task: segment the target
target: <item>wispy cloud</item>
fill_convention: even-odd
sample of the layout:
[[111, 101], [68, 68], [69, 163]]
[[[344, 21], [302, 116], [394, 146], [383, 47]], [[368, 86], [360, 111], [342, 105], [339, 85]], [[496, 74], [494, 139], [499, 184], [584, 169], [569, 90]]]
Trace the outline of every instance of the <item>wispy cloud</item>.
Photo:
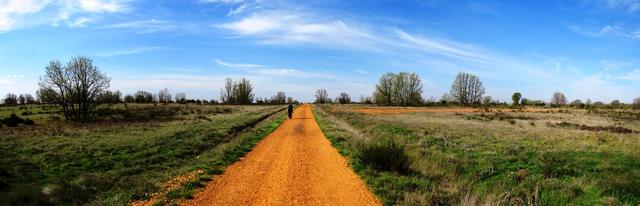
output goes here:
[[310, 12], [273, 10], [255, 12], [236, 21], [221, 24], [216, 27], [230, 31], [235, 35], [250, 36], [258, 39], [260, 43], [267, 44], [290, 44], [313, 45], [320, 45], [334, 47], [345, 47], [370, 50], [371, 49], [377, 49], [375, 45], [381, 41], [367, 29], [353, 23], [347, 23], [341, 20], [325, 18]]
[[6, 32], [25, 25], [38, 25], [45, 24], [58, 25], [62, 22], [72, 27], [84, 26], [89, 20], [88, 14], [96, 15], [102, 13], [115, 13], [126, 12], [130, 9], [126, 2], [130, 0], [4, 0], [0, 2], [0, 32]]
[[174, 22], [154, 19], [149, 19], [151, 20], [134, 21], [118, 23], [104, 26], [99, 28], [106, 29], [128, 29], [137, 31], [139, 33], [147, 33], [162, 32], [173, 31], [179, 28]]
[[165, 50], [168, 48], [164, 47], [136, 47], [134, 48], [128, 48], [119, 50], [100, 52], [96, 53], [95, 56], [102, 57], [112, 57], [116, 56], [129, 55], [154, 52]]
[[222, 61], [223, 60], [215, 59], [216, 63], [224, 67], [242, 70], [247, 73], [254, 74], [270, 76], [281, 77], [285, 77], [303, 79], [313, 78], [326, 79], [338, 79], [335, 75], [328, 73], [308, 72], [296, 69], [284, 68], [275, 68], [267, 66], [255, 64], [237, 63], [230, 63]]
[[245, 1], [243, 0], [199, 0], [199, 2], [204, 3], [217, 3], [232, 4], [241, 3]]

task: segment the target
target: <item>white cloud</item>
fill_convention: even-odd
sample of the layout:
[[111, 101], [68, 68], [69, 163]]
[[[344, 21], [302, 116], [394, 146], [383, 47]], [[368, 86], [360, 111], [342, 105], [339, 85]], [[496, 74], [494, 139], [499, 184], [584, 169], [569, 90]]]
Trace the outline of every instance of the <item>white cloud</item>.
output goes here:
[[112, 1], [96, 0], [79, 0], [80, 7], [85, 10], [91, 12], [112, 12], [110, 13], [123, 11], [125, 8], [124, 6], [116, 1], [110, 0]]
[[232, 4], [241, 3], [245, 1], [243, 0], [201, 0], [198, 2], [205, 3], [215, 3]]
[[377, 50], [375, 44], [380, 43], [383, 39], [377, 39], [375, 35], [370, 31], [360, 26], [340, 20], [326, 18], [309, 12], [272, 10], [266, 11], [256, 12], [244, 17], [239, 20], [218, 25], [217, 27], [226, 30], [230, 31], [237, 35], [250, 36], [259, 39], [260, 43], [267, 44], [291, 44], [314, 45], [321, 45], [335, 47], [345, 47], [372, 50]]
[[161, 51], [167, 48], [161, 47], [136, 47], [134, 48], [129, 48], [118, 50], [111, 51], [101, 52], [96, 53], [95, 56], [102, 57], [112, 57], [116, 56], [129, 55], [145, 53]]
[[221, 60], [215, 59], [216, 63], [224, 67], [242, 70], [247, 73], [260, 75], [280, 77], [286, 77], [302, 79], [314, 78], [325, 79], [338, 79], [335, 75], [328, 73], [307, 72], [301, 70], [286, 68], [272, 68], [267, 66], [255, 64], [237, 63], [228, 63]]
[[622, 26], [616, 25], [607, 25], [600, 27], [590, 28], [586, 28], [581, 26], [573, 25], [567, 25], [566, 28], [578, 34], [597, 38], [614, 37], [621, 37], [628, 38], [636, 40], [640, 40], [640, 31], [633, 31], [630, 29]]
[[129, 29], [138, 31], [138, 33], [149, 33], [160, 32], [173, 31], [179, 28], [173, 22], [154, 19], [150, 19], [152, 20], [135, 21], [119, 23], [100, 27], [100, 28], [105, 29]]
[[30, 26], [35, 25], [50, 24], [55, 26], [62, 22], [66, 23], [69, 27], [76, 27], [83, 26], [90, 20], [86, 15], [93, 14], [127, 12], [128, 8], [125, 3], [130, 0], [0, 0], [0, 32], [6, 32], [22, 26]]
[[628, 11], [633, 13], [634, 12], [640, 11], [640, 1], [638, 0], [605, 0], [604, 2], [608, 8], [613, 9], [620, 9]]
[[247, 9], [248, 5], [244, 4], [245, 5], [242, 5], [234, 9], [231, 9], [227, 14], [227, 16], [231, 16], [242, 13], [243, 12]]
[[631, 81], [640, 81], [640, 69], [635, 69], [625, 74], [618, 77], [617, 78], [619, 79]]

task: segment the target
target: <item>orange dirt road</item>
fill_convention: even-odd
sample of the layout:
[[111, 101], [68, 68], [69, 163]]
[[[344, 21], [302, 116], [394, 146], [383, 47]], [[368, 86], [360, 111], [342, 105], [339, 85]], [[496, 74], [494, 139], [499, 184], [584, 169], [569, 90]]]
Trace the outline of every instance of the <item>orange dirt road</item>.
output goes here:
[[277, 129], [263, 140], [250, 152], [244, 158], [228, 167], [222, 175], [214, 177], [204, 190], [194, 195], [194, 199], [183, 202], [179, 205], [380, 205], [380, 201], [371, 193], [363, 182], [348, 166], [347, 160], [339, 154], [337, 150], [333, 148], [320, 129], [313, 116], [310, 105], [302, 105], [294, 111], [293, 118], [287, 120]]

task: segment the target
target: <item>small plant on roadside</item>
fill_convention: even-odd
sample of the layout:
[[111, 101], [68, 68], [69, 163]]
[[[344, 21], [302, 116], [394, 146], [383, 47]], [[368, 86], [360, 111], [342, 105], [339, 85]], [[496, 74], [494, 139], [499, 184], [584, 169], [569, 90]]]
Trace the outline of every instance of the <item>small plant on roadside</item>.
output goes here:
[[406, 153], [404, 146], [390, 138], [380, 138], [382, 139], [373, 140], [369, 142], [360, 144], [357, 149], [356, 157], [361, 163], [379, 171], [388, 171], [401, 173], [405, 174], [409, 172], [410, 160], [409, 156]]

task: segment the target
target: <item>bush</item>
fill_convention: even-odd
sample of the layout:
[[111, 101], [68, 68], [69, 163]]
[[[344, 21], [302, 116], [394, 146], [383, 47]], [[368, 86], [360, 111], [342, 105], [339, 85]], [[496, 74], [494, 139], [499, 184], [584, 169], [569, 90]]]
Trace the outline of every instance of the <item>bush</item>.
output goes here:
[[30, 125], [34, 125], [34, 121], [29, 119], [23, 119], [19, 117], [15, 114], [11, 114], [11, 116], [3, 119], [0, 122], [10, 127], [17, 127], [19, 123], [20, 124]]
[[379, 171], [388, 171], [401, 173], [405, 174], [409, 172], [410, 160], [409, 156], [405, 153], [405, 147], [397, 142], [389, 138], [384, 138], [382, 139], [374, 140], [367, 143], [362, 143], [357, 148], [356, 157], [362, 164]]
[[539, 160], [541, 169], [545, 177], [550, 178], [566, 176], [572, 176], [575, 172], [572, 167], [568, 158], [571, 155], [567, 152], [545, 152], [540, 155]]

